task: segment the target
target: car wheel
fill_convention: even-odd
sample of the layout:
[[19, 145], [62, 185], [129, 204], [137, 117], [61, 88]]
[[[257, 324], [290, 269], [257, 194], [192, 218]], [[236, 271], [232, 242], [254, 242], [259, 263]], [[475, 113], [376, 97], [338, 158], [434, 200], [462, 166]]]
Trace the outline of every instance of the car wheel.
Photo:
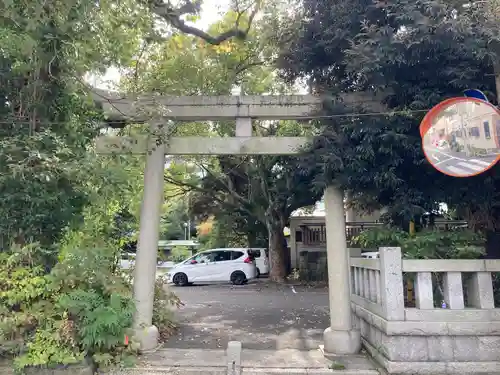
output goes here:
[[240, 271], [236, 271], [231, 274], [230, 281], [235, 285], [242, 285], [244, 284], [246, 280], [246, 276], [244, 272]]
[[259, 278], [261, 273], [260, 272], [259, 268], [257, 268], [256, 271], [256, 278]]
[[189, 284], [187, 275], [183, 273], [178, 273], [174, 275], [173, 279], [173, 283], [176, 285], [181, 286], [185, 286]]

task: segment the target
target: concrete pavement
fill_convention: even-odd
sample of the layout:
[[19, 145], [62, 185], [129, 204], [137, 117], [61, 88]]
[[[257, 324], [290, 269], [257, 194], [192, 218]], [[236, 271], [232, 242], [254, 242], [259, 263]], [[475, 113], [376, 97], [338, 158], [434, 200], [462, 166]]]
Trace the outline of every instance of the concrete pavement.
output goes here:
[[167, 348], [206, 349], [216, 349], [225, 348], [230, 340], [242, 341], [243, 348], [254, 349], [317, 349], [323, 342], [323, 330], [329, 326], [328, 294], [326, 288], [314, 289], [297, 286], [293, 287], [268, 284], [260, 280], [253, 284], [241, 286], [222, 285], [173, 287], [174, 291], [185, 305], [177, 311], [180, 326], [178, 334], [170, 339], [163, 346]]
[[442, 172], [465, 177], [479, 173], [490, 167], [498, 157], [495, 155], [467, 157], [465, 153], [453, 152], [449, 150], [441, 150], [435, 147], [430, 146], [426, 146], [425, 149], [426, 154], [429, 160], [436, 168]]
[[114, 370], [108, 375], [282, 375], [378, 375], [377, 366], [364, 355], [326, 357], [319, 348], [323, 342], [322, 335], [329, 322], [328, 311], [328, 291], [324, 288], [312, 288], [296, 286], [270, 284], [263, 280], [258, 280], [248, 285], [236, 286], [223, 284], [199, 286], [171, 287], [185, 305], [177, 311], [180, 326], [178, 334], [169, 339], [160, 349], [144, 354], [135, 368]]

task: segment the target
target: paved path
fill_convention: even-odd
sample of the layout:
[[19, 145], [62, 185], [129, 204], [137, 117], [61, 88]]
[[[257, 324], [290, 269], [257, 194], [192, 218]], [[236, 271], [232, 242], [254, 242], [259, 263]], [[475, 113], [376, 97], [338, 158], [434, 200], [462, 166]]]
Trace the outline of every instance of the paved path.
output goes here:
[[168, 348], [200, 348], [213, 349], [226, 348], [229, 340], [241, 341], [244, 349], [317, 349], [322, 342], [323, 331], [329, 325], [328, 310], [328, 295], [326, 290], [295, 287], [295, 292], [288, 286], [254, 284], [244, 286], [234, 287], [227, 285], [172, 287], [185, 305], [179, 309], [177, 313], [180, 323], [179, 333], [164, 345]]
[[446, 173], [462, 176], [468, 176], [483, 171], [491, 165], [495, 161], [496, 157], [495, 155], [480, 157], [468, 157], [461, 153], [455, 153], [448, 150], [440, 150], [434, 147], [426, 146], [426, 153], [429, 159], [436, 168]]

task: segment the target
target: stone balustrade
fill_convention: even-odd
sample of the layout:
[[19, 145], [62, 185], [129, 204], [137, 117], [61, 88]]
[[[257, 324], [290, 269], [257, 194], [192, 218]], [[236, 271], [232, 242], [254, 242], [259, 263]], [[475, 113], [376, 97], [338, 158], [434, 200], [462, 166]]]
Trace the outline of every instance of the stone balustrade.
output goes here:
[[[500, 272], [500, 260], [403, 260], [400, 248], [380, 248], [380, 259], [350, 258], [351, 280], [351, 303], [356, 327], [360, 329], [365, 347], [390, 374], [459, 374], [500, 373], [500, 308], [495, 308], [492, 273]], [[404, 278], [413, 278], [415, 286], [415, 307], [404, 306]]]

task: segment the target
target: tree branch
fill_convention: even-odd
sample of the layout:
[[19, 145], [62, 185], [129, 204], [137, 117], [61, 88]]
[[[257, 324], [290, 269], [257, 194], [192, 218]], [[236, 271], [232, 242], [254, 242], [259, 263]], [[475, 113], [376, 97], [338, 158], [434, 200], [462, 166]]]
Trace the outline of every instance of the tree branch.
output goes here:
[[244, 64], [242, 63], [238, 64], [238, 65], [235, 72], [235, 77], [237, 77], [239, 75], [252, 67], [259, 66], [261, 66], [265, 64], [265, 62], [261, 61], [256, 61], [258, 62], [253, 62]]
[[192, 184], [169, 177], [165, 175], [164, 177], [164, 181], [168, 183], [172, 184], [180, 188], [184, 188], [184, 192], [186, 193], [190, 191], [195, 191], [208, 194], [216, 200], [221, 203], [226, 203], [213, 195], [213, 191], [211, 190], [206, 189], [200, 186]]
[[[214, 190], [204, 188], [200, 186], [177, 180], [173, 178], [164, 175], [164, 182], [170, 183], [181, 188], [185, 188], [185, 191], [195, 191], [209, 195], [214, 201], [216, 201], [222, 205], [227, 205], [236, 208], [245, 212], [249, 215], [258, 218], [255, 213], [248, 209], [247, 206], [250, 205], [246, 200], [245, 203], [239, 202], [242, 204], [234, 204], [225, 200], [219, 198], [214, 194]], [[233, 196], [229, 190], [225, 190], [229, 195]], [[218, 178], [209, 171], [206, 171], [216, 178]], [[219, 181], [221, 179], [216, 179]]]
[[237, 21], [233, 28], [218, 35], [214, 36], [200, 29], [186, 24], [182, 17], [187, 14], [196, 14], [200, 12], [201, 8], [201, 0], [186, 0], [183, 5], [176, 9], [173, 6], [169, 1], [165, 3], [160, 0], [149, 0], [149, 6], [152, 12], [166, 21], [175, 28], [184, 33], [195, 36], [213, 45], [218, 45], [234, 37], [243, 40], [247, 37], [254, 19], [261, 6], [261, 0], [257, 0], [253, 9], [249, 16], [247, 28], [241, 30], [239, 23], [242, 13], [238, 13]]
[[[221, 183], [226, 191], [233, 197], [243, 205], [251, 205], [251, 202], [247, 199], [246, 199], [237, 192], [235, 190], [232, 186], [222, 179], [217, 176], [208, 168], [201, 164], [197, 165], [209, 174], [216, 180]], [[231, 172], [231, 171], [227, 173], [223, 176], [227, 176], [227, 174]]]

